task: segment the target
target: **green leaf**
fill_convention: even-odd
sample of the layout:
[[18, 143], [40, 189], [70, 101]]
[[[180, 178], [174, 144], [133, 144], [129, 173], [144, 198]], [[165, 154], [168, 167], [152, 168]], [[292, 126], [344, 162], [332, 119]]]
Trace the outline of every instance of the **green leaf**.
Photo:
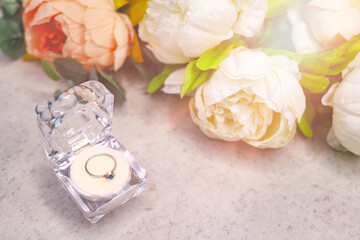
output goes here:
[[20, 29], [20, 25], [18, 22], [11, 20], [2, 18], [1, 20], [0, 18], [0, 48], [3, 52], [3, 53], [11, 58], [16, 59], [21, 57], [26, 53], [25, 51], [26, 45], [25, 47], [24, 39], [22, 33]]
[[302, 78], [300, 82], [301, 85], [308, 90], [313, 93], [322, 93], [328, 86], [330, 82], [329, 78], [328, 78], [324, 76], [319, 76], [311, 74], [306, 73], [302, 73]]
[[360, 48], [358, 51], [351, 53], [350, 53], [345, 56], [339, 57], [339, 63], [333, 63], [328, 72], [327, 71], [327, 75], [337, 75], [341, 73], [347, 66], [351, 61], [353, 61], [356, 56], [360, 50]]
[[99, 79], [94, 68], [93, 67], [89, 69], [89, 80], [99, 81]]
[[74, 80], [73, 82], [71, 79], [64, 79], [67, 83], [69, 88], [75, 86]]
[[58, 89], [54, 92], [54, 96], [56, 96], [62, 93], [63, 91], [59, 89]]
[[360, 51], [360, 33], [359, 35], [353, 36], [350, 40], [338, 47], [333, 49], [321, 52], [309, 54], [304, 55], [304, 58], [300, 65], [300, 71], [316, 75], [323, 75], [321, 76], [330, 75], [337, 75], [341, 73], [346, 67], [356, 56]]
[[158, 75], [153, 78], [152, 79], [149, 84], [147, 89], [148, 93], [153, 93], [157, 91], [164, 83], [168, 76], [173, 72], [183, 66], [181, 65], [165, 65], [162, 71]]
[[290, 59], [295, 60], [299, 65], [303, 59], [303, 55], [293, 52], [285, 50], [277, 49], [266, 49], [266, 48], [262, 50], [269, 56], [278, 55], [282, 55], [289, 58]]
[[161, 68], [159, 69], [157, 69], [161, 66], [157, 66], [153, 64], [150, 62], [145, 61], [142, 63], [140, 63], [132, 61], [133, 66], [134, 66], [139, 73], [147, 79], [149, 79], [149, 80], [158, 75], [161, 70]]
[[96, 65], [95, 66], [97, 70], [103, 78], [113, 85], [117, 90], [123, 99], [124, 100], [126, 100], [126, 93], [123, 87], [117, 82], [115, 78], [114, 73], [110, 74], [107, 73], [103, 71]]
[[63, 78], [51, 63], [47, 60], [42, 60], [41, 64], [44, 72], [45, 72], [48, 77], [56, 81], [63, 79]]
[[71, 79], [76, 85], [86, 81], [88, 80], [88, 76], [87, 71], [83, 65], [75, 60], [70, 58], [55, 58], [54, 60], [54, 64], [56, 69], [59, 73], [62, 76], [67, 79]]
[[298, 124], [299, 129], [300, 129], [305, 136], [309, 138], [312, 138], [314, 134], [312, 129], [311, 125], [314, 119], [315, 115], [315, 109], [311, 102], [307, 102], [306, 110], [305, 111], [302, 117], [300, 122]]
[[15, 0], [0, 0], [0, 2], [3, 6], [3, 7], [8, 14], [10, 15], [14, 15], [20, 7], [20, 4]]
[[[6, 55], [12, 59], [16, 60], [22, 57], [26, 54], [26, 45], [23, 38], [18, 38], [20, 39], [14, 40], [12, 41], [12, 45], [10, 46], [13, 46], [11, 50], [10, 47], [8, 51], [6, 51]], [[5, 52], [4, 53], [5, 55]]]
[[11, 39], [21, 38], [22, 36], [19, 25], [16, 21], [1, 18], [0, 21], [0, 33], [1, 31], [0, 38], [0, 42], [3, 42], [8, 40]]
[[202, 71], [197, 67], [197, 63], [198, 59], [193, 61], [189, 62], [186, 68], [185, 73], [184, 82], [181, 86], [180, 97], [183, 98], [185, 94], [189, 93], [199, 86], [200, 85], [207, 80], [213, 71], [213, 70]]
[[218, 68], [220, 64], [228, 55], [231, 50], [240, 46], [246, 46], [245, 42], [244, 42], [236, 37], [233, 38], [225, 41], [224, 41], [218, 45], [204, 52], [199, 58], [197, 62], [197, 68], [203, 71], [205, 71], [211, 69], [218, 69]]
[[325, 76], [329, 72], [330, 66], [328, 62], [322, 59], [314, 57], [315, 58], [312, 58], [308, 56], [304, 56], [303, 60], [300, 64], [300, 71], [303, 72], [312, 74], [316, 75]]
[[190, 93], [191, 92], [196, 88], [199, 86], [208, 79], [209, 79], [210, 75], [214, 72], [211, 70], [207, 70], [209, 71], [201, 72], [198, 76], [193, 82], [186, 92], [186, 93]]
[[190, 62], [189, 62], [186, 68], [185, 73], [184, 83], [181, 85], [181, 89], [180, 93], [181, 99], [187, 93], [191, 86], [195, 81], [201, 72], [201, 71], [197, 66], [197, 61], [199, 60], [195, 60]]
[[304, 135], [308, 138], [312, 138], [313, 136], [313, 131], [310, 124], [307, 119], [306, 114], [305, 116], [305, 113], [301, 119], [300, 123], [298, 123], [299, 128]]
[[267, 0], [268, 5], [268, 9], [266, 14], [266, 18], [270, 18], [283, 14], [289, 9], [296, 5], [301, 0]]

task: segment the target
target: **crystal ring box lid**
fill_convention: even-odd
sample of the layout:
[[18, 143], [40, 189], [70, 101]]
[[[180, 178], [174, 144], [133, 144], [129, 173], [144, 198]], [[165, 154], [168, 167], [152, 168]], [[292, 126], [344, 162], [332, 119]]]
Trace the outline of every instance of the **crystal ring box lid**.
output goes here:
[[89, 81], [65, 91], [58, 95], [40, 103], [36, 106], [37, 123], [43, 138], [44, 149], [54, 169], [56, 175], [67, 192], [82, 211], [84, 215], [90, 222], [95, 223], [108, 213], [137, 195], [144, 190], [147, 178], [147, 173], [127, 150], [114, 137], [109, 135], [112, 127], [112, 121], [114, 97], [106, 87], [97, 81]]

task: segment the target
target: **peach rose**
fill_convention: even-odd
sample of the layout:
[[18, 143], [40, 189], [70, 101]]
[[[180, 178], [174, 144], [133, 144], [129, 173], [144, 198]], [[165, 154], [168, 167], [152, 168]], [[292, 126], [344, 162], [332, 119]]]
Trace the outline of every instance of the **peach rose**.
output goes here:
[[57, 57], [67, 57], [75, 59], [88, 67], [92, 66], [96, 64], [101, 68], [110, 68], [116, 71], [122, 66], [129, 52], [130, 46], [133, 40], [134, 32], [128, 16], [124, 14], [116, 13], [113, 0], [72, 0], [68, 1], [58, 0], [25, 0], [23, 4], [25, 8], [23, 18], [25, 29], [25, 39], [27, 46], [27, 51], [34, 56], [51, 61]]

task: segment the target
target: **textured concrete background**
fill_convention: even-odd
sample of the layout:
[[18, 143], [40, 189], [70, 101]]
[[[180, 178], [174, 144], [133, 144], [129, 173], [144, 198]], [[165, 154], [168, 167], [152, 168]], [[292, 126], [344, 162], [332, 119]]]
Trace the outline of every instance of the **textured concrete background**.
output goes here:
[[307, 140], [300, 133], [285, 148], [278, 150], [258, 150], [242, 143], [228, 143], [207, 138], [192, 121], [187, 106], [188, 99], [181, 100], [176, 96], [161, 94], [149, 95], [144, 92], [147, 82], [128, 65], [116, 75], [127, 91], [127, 102], [120, 104], [117, 95], [112, 132], [149, 172], [148, 187], [142, 194], [93, 225], [86, 221], [79, 210], [61, 187], [43, 153], [34, 114], [34, 107], [39, 101], [49, 98], [57, 88], [65, 88], [64, 84], [52, 81], [45, 76], [39, 63], [14, 62], [0, 55], [0, 130], [0, 208], [1, 212], [0, 239], [198, 239], [360, 239], [360, 159], [353, 155], [333, 152], [325, 143], [326, 128], [319, 127], [315, 139]]

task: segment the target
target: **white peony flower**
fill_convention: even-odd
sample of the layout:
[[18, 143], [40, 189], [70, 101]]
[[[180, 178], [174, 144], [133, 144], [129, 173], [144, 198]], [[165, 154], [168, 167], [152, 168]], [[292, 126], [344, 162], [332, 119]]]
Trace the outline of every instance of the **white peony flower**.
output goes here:
[[360, 155], [360, 77], [360, 54], [358, 54], [356, 58], [352, 61], [342, 73], [343, 79], [341, 83], [335, 83], [323, 97], [322, 102], [324, 105], [333, 107], [333, 113], [332, 126], [327, 139], [330, 146], [337, 150], [347, 150], [355, 154]]
[[292, 39], [297, 52], [302, 53], [311, 53], [333, 48], [349, 40], [355, 35], [360, 34], [360, 0], [309, 0], [302, 3], [289, 11], [288, 15], [289, 19], [293, 26], [292, 35]]
[[159, 61], [169, 64], [174, 64], [185, 63], [196, 57], [200, 56], [203, 52], [217, 45], [224, 40], [231, 38], [236, 33], [248, 37], [252, 37], [259, 32], [264, 21], [267, 9], [267, 0], [167, 0], [153, 0], [148, 2], [148, 8], [145, 16], [143, 20], [139, 25], [139, 34], [141, 39], [149, 44], [148, 47], [154, 54]]
[[208, 81], [199, 87], [190, 102], [190, 108], [193, 120], [202, 130], [208, 136], [229, 141], [242, 140], [256, 147], [263, 148], [278, 148], [283, 146], [291, 140], [296, 131], [296, 121], [300, 121], [305, 109], [305, 97], [299, 82], [301, 78], [297, 63], [281, 55], [269, 56], [259, 50], [250, 50], [240, 47], [231, 51], [228, 57], [220, 64], [219, 68]]

